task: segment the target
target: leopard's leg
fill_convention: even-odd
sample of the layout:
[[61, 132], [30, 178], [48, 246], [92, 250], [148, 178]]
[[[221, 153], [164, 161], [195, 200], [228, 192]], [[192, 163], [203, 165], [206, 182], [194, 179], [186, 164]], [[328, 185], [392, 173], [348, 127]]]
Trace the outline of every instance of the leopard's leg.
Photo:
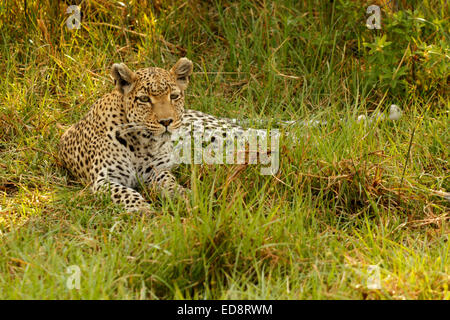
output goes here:
[[184, 195], [187, 190], [178, 183], [175, 177], [171, 172], [167, 170], [156, 172], [155, 170], [152, 175], [151, 180], [156, 187], [163, 195], [168, 196], [172, 196], [177, 194], [180, 195]]
[[[119, 145], [114, 145], [106, 143], [102, 145], [93, 162], [94, 164], [91, 171], [91, 181], [93, 181], [92, 188], [93, 192], [97, 192], [101, 191], [110, 193], [112, 201], [115, 203], [122, 204], [128, 212], [150, 212], [151, 208], [150, 204], [146, 202], [142, 195], [132, 188], [137, 186], [137, 175], [126, 149]], [[111, 157], [105, 158], [103, 155], [110, 153]], [[123, 156], [119, 157], [120, 153]]]
[[176, 194], [183, 195], [186, 193], [187, 189], [186, 189], [178, 183], [175, 177], [171, 172], [171, 171], [165, 168], [156, 168], [151, 165], [149, 165], [138, 171], [139, 176], [143, 178], [143, 184], [155, 190], [160, 193], [164, 196], [168, 196], [170, 197], [176, 195]]
[[142, 196], [135, 190], [129, 187], [123, 185], [117, 182], [102, 180], [99, 181], [97, 180], [92, 187], [93, 192], [106, 192], [110, 193], [113, 202], [124, 206], [127, 212], [144, 212], [148, 213], [151, 212], [151, 207]]
[[171, 171], [176, 165], [172, 159], [173, 145], [172, 140], [168, 140], [159, 146], [157, 154], [147, 154], [147, 156], [140, 159], [136, 166], [137, 175], [142, 181], [144, 185], [160, 193], [164, 196], [172, 196], [178, 194], [185, 194], [186, 189], [179, 184]]

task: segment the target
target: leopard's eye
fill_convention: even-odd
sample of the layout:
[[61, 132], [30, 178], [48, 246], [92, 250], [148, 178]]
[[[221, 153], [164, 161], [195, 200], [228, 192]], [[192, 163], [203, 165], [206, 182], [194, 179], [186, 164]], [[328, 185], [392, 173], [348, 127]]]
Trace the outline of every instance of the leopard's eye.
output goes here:
[[171, 100], [175, 100], [179, 99], [181, 95], [178, 93], [173, 93], [170, 95], [170, 98]]
[[142, 102], [146, 103], [151, 102], [150, 97], [148, 96], [141, 96], [137, 98], [139, 99], [138, 100], [141, 102]]

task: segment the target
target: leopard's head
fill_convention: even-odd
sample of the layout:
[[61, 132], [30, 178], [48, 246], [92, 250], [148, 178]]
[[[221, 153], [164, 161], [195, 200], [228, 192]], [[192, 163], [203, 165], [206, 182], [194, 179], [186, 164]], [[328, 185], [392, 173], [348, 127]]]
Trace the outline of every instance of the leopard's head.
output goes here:
[[171, 133], [175, 130], [180, 127], [184, 108], [184, 92], [188, 85], [189, 81], [189, 76], [192, 74], [193, 66], [192, 62], [186, 58], [182, 58], [168, 71], [160, 68], [152, 67], [138, 70], [134, 73], [123, 63], [113, 65], [111, 72], [113, 78], [118, 92], [122, 95], [128, 121], [139, 125], [143, 125], [155, 135], [158, 136], [164, 134]]

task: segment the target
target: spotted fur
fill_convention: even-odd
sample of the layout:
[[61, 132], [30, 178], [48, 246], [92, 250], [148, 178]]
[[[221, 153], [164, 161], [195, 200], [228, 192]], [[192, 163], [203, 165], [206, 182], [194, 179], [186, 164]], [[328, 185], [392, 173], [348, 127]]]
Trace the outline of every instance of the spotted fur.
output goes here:
[[115, 90], [99, 99], [83, 119], [71, 127], [62, 135], [59, 147], [59, 155], [66, 168], [77, 178], [90, 185], [93, 192], [104, 191], [110, 192], [113, 201], [124, 205], [128, 212], [143, 211], [150, 211], [150, 206], [136, 189], [140, 181], [147, 186], [156, 186], [164, 194], [184, 193], [185, 189], [177, 183], [170, 171], [175, 166], [171, 159], [173, 148], [173, 133], [180, 132], [190, 134], [191, 129], [212, 130], [216, 133], [218, 128], [225, 134], [230, 126], [240, 131], [240, 127], [195, 110], [184, 110], [184, 96], [193, 67], [192, 62], [186, 58], [181, 58], [169, 71], [159, 68], [149, 68], [132, 71], [124, 64], [113, 64], [111, 71], [116, 86]]

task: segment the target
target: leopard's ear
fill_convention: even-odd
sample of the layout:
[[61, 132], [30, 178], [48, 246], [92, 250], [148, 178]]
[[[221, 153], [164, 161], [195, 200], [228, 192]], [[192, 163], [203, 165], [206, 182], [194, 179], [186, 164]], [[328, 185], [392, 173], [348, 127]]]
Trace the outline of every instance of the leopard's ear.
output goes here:
[[193, 62], [188, 59], [184, 57], [179, 59], [176, 63], [170, 70], [170, 72], [174, 75], [177, 84], [181, 90], [185, 90], [187, 87], [189, 83], [189, 78], [192, 73], [193, 69]]
[[135, 82], [137, 78], [136, 74], [132, 71], [123, 63], [114, 63], [111, 69], [111, 75], [113, 78], [117, 89], [123, 94], [127, 94], [133, 89]]

